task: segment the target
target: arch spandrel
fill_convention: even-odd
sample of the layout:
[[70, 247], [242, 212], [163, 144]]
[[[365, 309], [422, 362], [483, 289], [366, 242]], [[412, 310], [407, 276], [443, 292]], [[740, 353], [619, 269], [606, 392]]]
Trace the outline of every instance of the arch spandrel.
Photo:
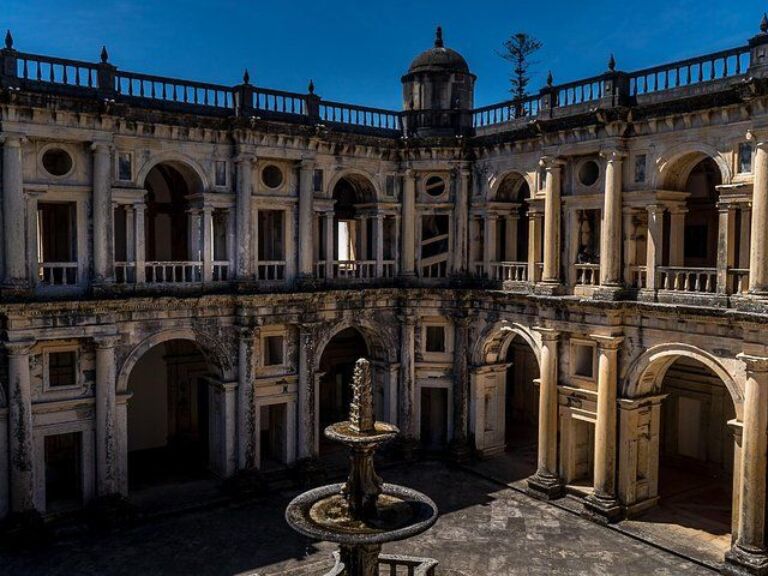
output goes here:
[[340, 181], [345, 179], [354, 185], [369, 189], [363, 203], [372, 202], [377, 202], [381, 199], [382, 195], [378, 180], [374, 175], [360, 168], [344, 168], [334, 173], [329, 180], [325, 193], [326, 198], [333, 198], [334, 190]]
[[191, 157], [179, 152], [171, 151], [166, 151], [159, 153], [151, 154], [147, 160], [139, 167], [137, 175], [137, 183], [140, 188], [146, 188], [146, 179], [152, 169], [162, 164], [167, 164], [179, 169], [182, 173], [193, 174], [196, 179], [201, 193], [210, 190], [210, 181], [205, 171], [199, 163]]
[[487, 326], [480, 334], [471, 354], [472, 362], [475, 366], [500, 363], [505, 358], [508, 349], [513, 340], [520, 338], [527, 343], [532, 350], [540, 366], [541, 343], [540, 337], [534, 332], [524, 325], [502, 320]]
[[313, 354], [313, 371], [318, 371], [324, 350], [336, 335], [347, 329], [357, 330], [363, 338], [373, 359], [382, 360], [392, 363], [397, 362], [397, 349], [395, 345], [396, 340], [389, 333], [384, 326], [369, 320], [342, 320], [332, 324], [318, 327], [314, 340], [315, 344]]
[[489, 176], [487, 182], [487, 193], [486, 200], [490, 202], [495, 201], [498, 196], [499, 190], [504, 183], [508, 178], [519, 179], [515, 187], [516, 193], [526, 183], [529, 191], [529, 197], [532, 196], [532, 191], [535, 190], [533, 179], [529, 172], [519, 169], [508, 169]]
[[662, 385], [665, 375], [674, 362], [684, 357], [696, 361], [711, 370], [723, 383], [729, 392], [735, 408], [737, 419], [741, 419], [743, 407], [743, 384], [745, 375], [743, 362], [737, 359], [723, 359], [695, 346], [681, 343], [669, 343], [650, 347], [630, 364], [622, 381], [620, 393], [624, 399], [637, 399], [663, 392]]
[[709, 144], [698, 142], [687, 142], [675, 146], [661, 154], [656, 161], [656, 169], [653, 174], [652, 186], [657, 189], [674, 190], [684, 190], [688, 177], [697, 164], [707, 158], [713, 159], [719, 170], [722, 184], [730, 184], [733, 176], [729, 163], [719, 150]]

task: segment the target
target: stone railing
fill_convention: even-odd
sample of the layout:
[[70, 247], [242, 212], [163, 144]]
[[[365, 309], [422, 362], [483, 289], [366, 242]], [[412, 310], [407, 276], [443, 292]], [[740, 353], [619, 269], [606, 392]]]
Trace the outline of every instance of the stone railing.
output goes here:
[[496, 262], [490, 264], [491, 270], [491, 278], [498, 281], [507, 282], [527, 282], [528, 278], [528, 262]]
[[629, 268], [629, 277], [630, 281], [629, 284], [631, 288], [640, 289], [647, 288], [648, 284], [647, 271], [647, 267], [643, 265], [631, 265]]
[[[378, 572], [379, 576], [435, 576], [438, 562], [434, 559], [400, 555], [380, 554], [378, 561]], [[333, 552], [335, 563], [333, 567], [330, 571], [326, 572], [323, 576], [343, 576], [346, 572], [346, 566], [341, 560], [339, 552]]]
[[257, 280], [266, 281], [281, 281], [285, 280], [285, 275], [286, 261], [258, 261], [256, 264], [256, 274]]
[[576, 284], [582, 286], [600, 286], [600, 264], [584, 263], [586, 264], [575, 264], [574, 266], [576, 273]]
[[202, 269], [203, 263], [199, 261], [149, 261], [145, 263], [145, 282], [149, 284], [172, 284], [199, 283], [203, 281]]
[[136, 276], [136, 263], [134, 262], [114, 261], [115, 281], [118, 284], [134, 283], [137, 281]]
[[78, 262], [40, 262], [38, 265], [38, 280], [39, 284], [51, 286], [66, 286], [77, 285], [79, 280], [78, 275]]
[[728, 270], [729, 284], [730, 292], [733, 294], [746, 294], [749, 289], [749, 269], [739, 269], [733, 268]]
[[707, 293], [712, 293], [716, 292], [717, 272], [716, 268], [667, 267], [658, 267], [660, 278], [660, 289], [664, 290], [680, 292]]

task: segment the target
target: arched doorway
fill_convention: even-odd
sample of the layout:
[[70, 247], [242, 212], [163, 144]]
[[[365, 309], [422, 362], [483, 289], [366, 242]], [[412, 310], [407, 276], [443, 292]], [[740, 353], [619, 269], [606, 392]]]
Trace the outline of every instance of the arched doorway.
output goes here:
[[718, 227], [718, 212], [717, 208], [718, 196], [717, 188], [722, 182], [720, 170], [718, 166], [712, 158], [707, 157], [697, 163], [691, 171], [687, 179], [685, 190], [689, 195], [686, 201], [686, 207], [688, 211], [685, 216], [684, 247], [684, 260], [682, 265], [686, 267], [705, 268], [715, 268], [717, 263]]
[[207, 362], [197, 346], [192, 341], [176, 339], [159, 343], [145, 352], [133, 367], [128, 378], [128, 391], [131, 395], [127, 408], [127, 437], [129, 490], [133, 491], [154, 486], [202, 478], [207, 475], [209, 456], [209, 389], [205, 378], [209, 373]]
[[496, 236], [497, 240], [496, 252], [498, 261], [526, 263], [528, 259], [528, 238], [529, 234], [528, 219], [528, 202], [530, 198], [530, 190], [526, 179], [518, 173], [513, 173], [504, 177], [497, 191], [496, 202], [510, 207], [504, 211], [504, 217], [498, 220], [499, 232]]
[[522, 479], [530, 476], [536, 473], [539, 400], [537, 381], [539, 374], [538, 361], [530, 346], [519, 337], [514, 337], [508, 347], [506, 354], [507, 367], [505, 377], [505, 449], [507, 454], [514, 462], [515, 475]]
[[361, 332], [354, 328], [347, 328], [336, 334], [324, 348], [320, 361], [319, 400], [319, 412], [318, 416], [319, 426], [319, 445], [320, 457], [338, 451], [339, 445], [326, 440], [323, 433], [324, 429], [329, 425], [347, 419], [349, 414], [349, 406], [351, 399], [351, 383], [353, 375], [355, 362], [362, 357], [369, 357], [369, 347]]
[[194, 282], [202, 280], [202, 231], [200, 214], [191, 209], [189, 197], [202, 192], [202, 182], [192, 169], [180, 163], [159, 163], [149, 171], [145, 180], [146, 195], [145, 238], [146, 282]]
[[637, 440], [622, 445], [635, 447], [636, 481], [629, 493], [642, 494], [637, 509], [643, 511], [636, 518], [652, 536], [677, 547], [684, 546], [688, 555], [715, 563], [721, 562], [732, 541], [735, 449], [738, 431], [731, 426], [736, 417], [736, 410], [731, 393], [715, 365], [710, 366], [692, 354], [662, 356], [652, 362], [639, 376], [641, 383], [652, 383], [652, 393], [637, 411], [626, 412], [626, 422], [637, 422]]

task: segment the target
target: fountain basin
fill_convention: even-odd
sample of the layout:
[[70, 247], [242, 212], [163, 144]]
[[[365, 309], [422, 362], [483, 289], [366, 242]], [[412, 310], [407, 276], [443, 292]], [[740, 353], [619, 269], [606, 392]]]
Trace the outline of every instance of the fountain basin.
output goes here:
[[395, 426], [391, 424], [383, 422], [374, 422], [374, 431], [368, 432], [360, 432], [355, 430], [350, 421], [343, 421], [331, 425], [325, 428], [324, 433], [327, 438], [337, 441], [348, 446], [365, 445], [381, 445], [394, 439], [399, 433], [399, 429]]
[[384, 484], [377, 503], [379, 513], [376, 518], [365, 521], [354, 521], [346, 512], [347, 503], [342, 494], [343, 483], [339, 483], [314, 489], [298, 496], [286, 508], [286, 520], [292, 528], [305, 536], [315, 539], [329, 541], [345, 545], [364, 544], [379, 544], [406, 539], [421, 533], [431, 527], [437, 521], [437, 507], [429, 497], [415, 490], [392, 484]]

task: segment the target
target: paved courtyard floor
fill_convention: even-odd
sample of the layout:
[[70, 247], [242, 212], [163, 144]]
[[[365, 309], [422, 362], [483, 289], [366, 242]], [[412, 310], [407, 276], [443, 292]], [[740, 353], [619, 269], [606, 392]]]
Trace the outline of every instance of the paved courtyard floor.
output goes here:
[[[715, 572], [552, 506], [470, 473], [435, 462], [384, 470], [386, 480], [418, 488], [434, 498], [442, 515], [431, 531], [413, 539], [385, 547], [385, 551], [433, 557], [440, 561], [439, 573], [446, 576], [567, 575], [675, 576], [680, 575], [711, 575]], [[152, 523], [101, 535], [76, 534], [42, 549], [0, 553], [0, 572], [4, 575], [90, 575], [97, 576], [140, 575], [202, 575], [317, 575], [330, 565], [331, 545], [314, 543], [291, 532], [283, 520], [283, 509], [294, 493], [285, 493], [238, 506], [225, 506], [158, 519]]]

